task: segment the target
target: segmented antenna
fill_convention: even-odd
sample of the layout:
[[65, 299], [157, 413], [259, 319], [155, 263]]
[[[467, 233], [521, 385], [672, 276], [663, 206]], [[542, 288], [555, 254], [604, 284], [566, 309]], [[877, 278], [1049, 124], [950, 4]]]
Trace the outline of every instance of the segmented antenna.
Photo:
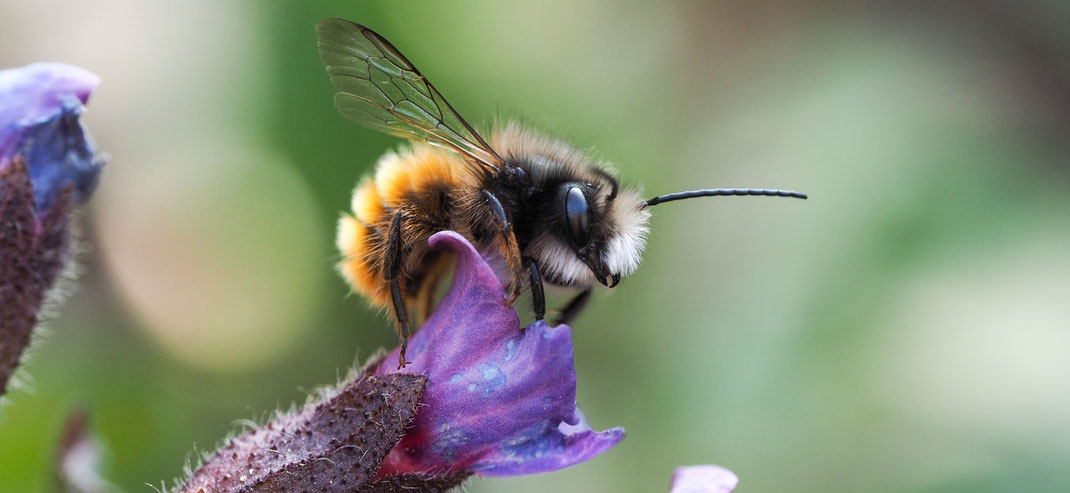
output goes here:
[[785, 197], [803, 199], [807, 199], [807, 195], [799, 192], [785, 190], [773, 189], [725, 188], [721, 189], [705, 189], [672, 193], [654, 197], [645, 201], [645, 207], [657, 205], [662, 203], [699, 197], [722, 196], [762, 196]]

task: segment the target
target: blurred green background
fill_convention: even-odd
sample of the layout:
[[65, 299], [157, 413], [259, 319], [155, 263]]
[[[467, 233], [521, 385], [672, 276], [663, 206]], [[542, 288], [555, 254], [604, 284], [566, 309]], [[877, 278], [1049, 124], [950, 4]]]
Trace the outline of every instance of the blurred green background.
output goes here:
[[48, 491], [52, 456], [64, 416], [76, 405], [90, 406], [99, 436], [108, 446], [110, 477], [130, 492], [179, 476], [194, 450], [210, 450], [242, 420], [300, 401], [311, 388], [331, 383], [372, 350], [396, 343], [388, 321], [351, 294], [334, 272], [333, 226], [357, 179], [398, 140], [360, 128], [335, 113], [330, 85], [317, 57], [314, 23], [338, 15], [371, 26], [401, 48], [471, 122], [486, 123], [496, 114], [518, 116], [618, 164], [622, 176], [653, 194], [705, 186], [789, 187], [810, 193], [810, 202], [739, 198], [684, 202], [657, 209], [644, 266], [612, 293], [601, 292], [574, 328], [580, 404], [595, 427], [624, 426], [629, 438], [597, 460], [564, 471], [519, 479], [474, 480], [468, 491], [665, 491], [675, 465], [716, 462], [741, 476], [740, 492], [1067, 491], [1070, 487], [1070, 71], [1070, 4], [1058, 1], [997, 2], [847, 1], [669, 2], [291, 2], [1, 0], [0, 67], [47, 60], [75, 63], [103, 76], [85, 120], [111, 159], [86, 216], [82, 280], [25, 366], [24, 385], [0, 411], [0, 491]]

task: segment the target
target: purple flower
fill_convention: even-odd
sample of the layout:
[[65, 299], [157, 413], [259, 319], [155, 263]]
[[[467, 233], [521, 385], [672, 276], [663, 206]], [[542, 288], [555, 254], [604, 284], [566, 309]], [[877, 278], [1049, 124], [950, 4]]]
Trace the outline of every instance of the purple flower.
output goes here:
[[96, 76], [79, 68], [58, 64], [34, 64], [23, 68], [0, 71], [0, 320], [3, 326], [0, 332], [0, 395], [4, 394], [30, 340], [42, 305], [67, 260], [69, 249], [67, 221], [70, 201], [85, 199], [96, 182], [101, 162], [78, 119], [90, 93], [100, 82]]
[[735, 474], [728, 470], [714, 465], [697, 465], [680, 467], [675, 470], [673, 475], [670, 493], [730, 493], [735, 489], [739, 481]]
[[[510, 476], [553, 471], [586, 461], [614, 447], [625, 435], [620, 427], [596, 433], [585, 422], [576, 405], [576, 381], [570, 330], [567, 326], [550, 327], [539, 321], [521, 331], [516, 311], [506, 304], [507, 295], [491, 268], [470, 243], [459, 234], [446, 231], [430, 238], [432, 248], [448, 249], [457, 255], [457, 268], [451, 288], [432, 316], [409, 343], [408, 356], [412, 362], [403, 371], [425, 375], [429, 381], [413, 426], [383, 462], [378, 477], [431, 470], [469, 471], [486, 476]], [[395, 373], [400, 351], [396, 350], [379, 363], [377, 374]]]
[[0, 168], [4, 167], [19, 155], [25, 161], [34, 190], [35, 203], [38, 210], [46, 210], [67, 185], [72, 185], [76, 200], [82, 200], [91, 192], [96, 183], [103, 160], [97, 156], [95, 147], [79, 120], [90, 94], [101, 82], [97, 76], [81, 68], [57, 63], [38, 63], [19, 68], [0, 71]]

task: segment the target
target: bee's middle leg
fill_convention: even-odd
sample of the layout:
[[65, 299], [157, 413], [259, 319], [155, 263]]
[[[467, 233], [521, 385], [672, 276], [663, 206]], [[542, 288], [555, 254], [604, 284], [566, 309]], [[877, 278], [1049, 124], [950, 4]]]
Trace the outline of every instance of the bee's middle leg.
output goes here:
[[524, 261], [529, 271], [531, 288], [533, 309], [536, 321], [541, 321], [544, 319], [546, 306], [544, 288], [540, 272], [534, 259], [529, 257], [524, 257]]
[[401, 289], [399, 276], [402, 265], [402, 241], [401, 232], [404, 216], [402, 211], [397, 211], [392, 220], [385, 248], [384, 265], [384, 278], [390, 282], [391, 294], [396, 318], [401, 336], [401, 341], [398, 370], [402, 368], [409, 363], [406, 359], [406, 353], [410, 329], [407, 309], [403, 293]]
[[511, 292], [511, 297], [508, 302], [512, 304], [519, 297], [524, 271], [524, 266], [521, 258], [518, 244], [505, 210], [498, 198], [491, 192], [483, 189], [482, 193], [499, 228], [500, 237], [504, 244], [502, 250], [509, 269], [512, 273], [512, 279], [506, 287], [507, 292]]

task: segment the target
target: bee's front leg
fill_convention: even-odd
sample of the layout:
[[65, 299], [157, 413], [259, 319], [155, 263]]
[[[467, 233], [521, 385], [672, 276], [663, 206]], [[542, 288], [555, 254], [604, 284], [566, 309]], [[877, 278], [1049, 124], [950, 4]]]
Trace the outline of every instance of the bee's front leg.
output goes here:
[[518, 244], [505, 210], [500, 201], [494, 194], [486, 190], [482, 190], [482, 194], [499, 229], [499, 239], [503, 242], [501, 250], [512, 274], [512, 279], [505, 288], [507, 292], [511, 292], [511, 296], [508, 302], [511, 306], [519, 296], [524, 272], [524, 268], [521, 258]]
[[402, 369], [409, 363], [406, 359], [407, 344], [410, 332], [408, 313], [403, 293], [401, 289], [399, 277], [402, 265], [402, 240], [401, 233], [404, 217], [403, 212], [399, 210], [395, 214], [392, 220], [385, 248], [384, 265], [384, 278], [390, 282], [391, 294], [396, 318], [401, 336], [401, 340], [398, 369]]

